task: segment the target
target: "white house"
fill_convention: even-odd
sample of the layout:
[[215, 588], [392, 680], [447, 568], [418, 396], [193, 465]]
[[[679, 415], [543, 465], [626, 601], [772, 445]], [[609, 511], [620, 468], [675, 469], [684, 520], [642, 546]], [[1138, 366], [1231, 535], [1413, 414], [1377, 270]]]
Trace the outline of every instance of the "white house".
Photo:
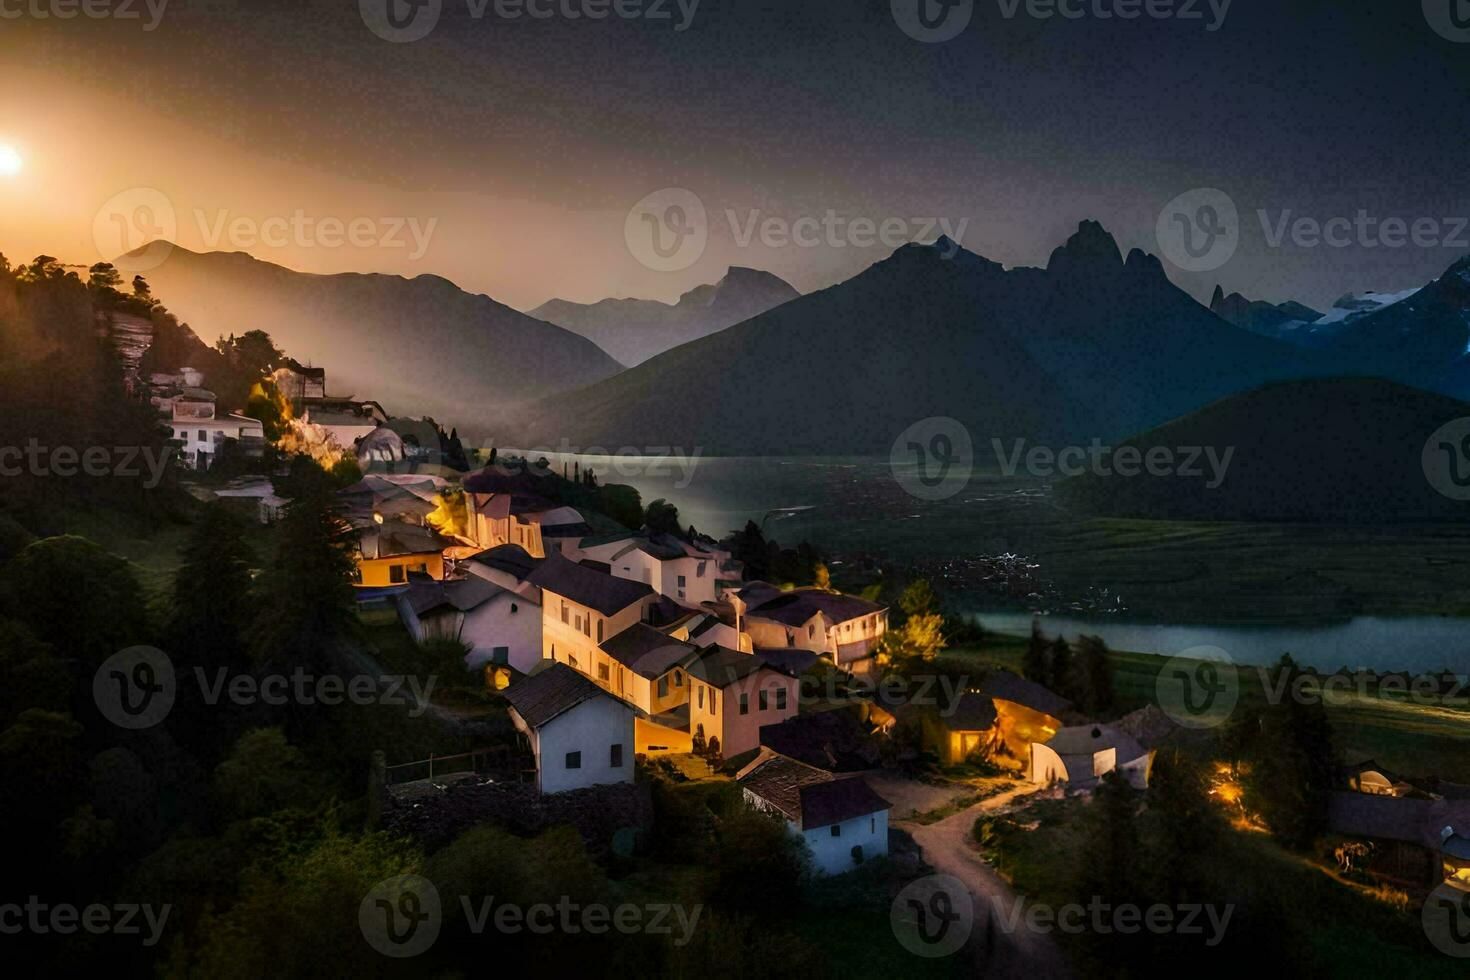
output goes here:
[[1089, 724], [1059, 729], [1049, 740], [1031, 743], [1028, 773], [1030, 781], [1046, 785], [1065, 781], [1083, 788], [1094, 786], [1101, 777], [1116, 769], [1134, 788], [1143, 789], [1147, 787], [1155, 752], [1144, 748], [1131, 736], [1114, 726], [1105, 724]]
[[260, 456], [264, 450], [264, 431], [261, 421], [234, 414], [221, 418], [175, 418], [170, 422], [173, 438], [181, 442], [180, 464], [191, 469], [206, 470], [211, 466], [226, 440], [234, 440], [247, 456]]
[[736, 775], [748, 803], [758, 808], [781, 815], [792, 833], [804, 840], [812, 855], [815, 867], [825, 874], [840, 874], [855, 869], [865, 860], [888, 853], [888, 822], [890, 803], [877, 794], [861, 776], [840, 777], [763, 748], [758, 756]]
[[738, 587], [740, 574], [728, 551], [711, 546], [690, 542], [673, 535], [622, 532], [598, 537], [584, 537], [577, 546], [575, 557], [606, 565], [609, 573], [615, 576], [648, 584], [659, 594], [688, 606], [717, 602], [727, 589]]
[[414, 639], [421, 643], [430, 639], [452, 639], [470, 645], [465, 661], [469, 667], [509, 666], [521, 673], [528, 673], [541, 659], [541, 613], [539, 602], [477, 577], [439, 581], [415, 575], [411, 577], [408, 591], [396, 597], [400, 616]]
[[860, 598], [811, 588], [783, 591], [765, 582], [752, 582], [729, 596], [737, 618], [737, 628], [751, 635], [756, 648], [798, 648], [817, 652], [838, 666], [856, 673], [864, 673], [873, 669], [877, 647], [887, 628], [887, 607]]
[[563, 664], [551, 664], [508, 687], [503, 693], [509, 705], [511, 722], [525, 736], [536, 759], [537, 790], [545, 795], [597, 785], [633, 782], [634, 709], [575, 670]]

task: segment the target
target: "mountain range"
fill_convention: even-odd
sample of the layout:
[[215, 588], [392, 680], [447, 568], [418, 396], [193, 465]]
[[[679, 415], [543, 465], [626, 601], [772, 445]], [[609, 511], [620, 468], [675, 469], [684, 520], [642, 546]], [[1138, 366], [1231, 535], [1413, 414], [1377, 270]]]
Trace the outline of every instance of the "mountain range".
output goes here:
[[660, 353], [739, 323], [800, 296], [797, 290], [772, 273], [733, 266], [717, 283], [702, 285], [683, 294], [675, 304], [639, 299], [606, 299], [589, 305], [554, 299], [530, 311], [530, 316], [559, 325], [591, 340], [625, 366], [635, 366]]
[[1136, 249], [1124, 258], [1111, 234], [1087, 220], [1043, 268], [1006, 269], [943, 238], [933, 245], [907, 245], [846, 282], [797, 299], [578, 391], [542, 400], [520, 415], [528, 444], [600, 446], [674, 445], [714, 454], [886, 453], [902, 430], [926, 417], [945, 416], [961, 420], [983, 445], [990, 437], [1041, 439], [1121, 438], [1267, 380], [1311, 375], [1317, 369], [1306, 351], [1241, 329], [1213, 314], [1171, 283], [1158, 260]]
[[314, 275], [298, 272], [239, 253], [196, 253], [174, 245], [163, 263], [145, 273], [153, 291], [208, 344], [216, 337], [263, 328], [296, 361], [326, 367], [329, 393], [376, 399], [397, 415], [431, 415], [450, 424], [493, 417], [507, 404], [538, 398], [617, 374], [621, 365], [592, 342], [572, 332], [517, 311], [486, 296], [468, 293], [443, 278], [426, 274], [413, 278], [375, 274]]

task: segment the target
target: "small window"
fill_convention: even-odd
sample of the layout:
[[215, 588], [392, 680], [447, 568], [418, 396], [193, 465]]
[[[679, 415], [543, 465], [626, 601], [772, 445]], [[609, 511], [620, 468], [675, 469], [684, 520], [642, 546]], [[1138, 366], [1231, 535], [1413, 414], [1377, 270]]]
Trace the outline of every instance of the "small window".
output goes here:
[[513, 602], [510, 605], [510, 610], [512, 614], [518, 613], [518, 604]]
[[506, 646], [497, 646], [492, 649], [492, 663], [501, 666], [508, 665], [509, 648]]
[[749, 712], [749, 697], [748, 693], [741, 692], [739, 699], [739, 715], [747, 715]]
[[675, 671], [674, 675], [676, 687], [683, 687], [683, 674], [679, 671]]
[[566, 769], [580, 769], [581, 765], [581, 755], [580, 751], [575, 751], [566, 753]]
[[717, 714], [717, 692], [711, 689], [709, 700], [709, 709], [711, 714], [713, 715]]
[[768, 710], [768, 693], [765, 689], [758, 692], [759, 704], [759, 710], [764, 712], [764, 711]]
[[667, 697], [669, 692], [668, 677], [665, 675], [658, 679], [658, 693], [659, 697]]
[[687, 580], [685, 575], [677, 575], [677, 583], [679, 588], [685, 588], [687, 584]]
[[620, 768], [623, 764], [623, 748], [622, 744], [612, 744], [610, 754], [610, 766], [614, 768]]
[[389, 573], [390, 583], [402, 583], [406, 581], [406, 574], [403, 566], [396, 565], [390, 567]]
[[600, 664], [598, 668], [599, 675], [599, 679], [605, 682], [610, 681], [610, 671], [607, 664]]
[[870, 833], [876, 833], [876, 817], [870, 817]]
[[701, 686], [698, 690], [697, 700], [699, 709], [703, 709], [704, 705], [704, 688]]
[[784, 710], [787, 706], [787, 690], [783, 688], [776, 689], [776, 706], [777, 710]]
[[841, 837], [841, 828], [840, 824], [833, 824], [831, 827], [831, 837]]
[[564, 601], [561, 606], [561, 621], [564, 625], [569, 623], [570, 616], [569, 607]]
[[600, 617], [597, 621], [597, 641], [600, 645], [603, 641], [604, 635], [604, 621]]
[[207, 441], [207, 435], [205, 430], [198, 430], [198, 441], [202, 442]]

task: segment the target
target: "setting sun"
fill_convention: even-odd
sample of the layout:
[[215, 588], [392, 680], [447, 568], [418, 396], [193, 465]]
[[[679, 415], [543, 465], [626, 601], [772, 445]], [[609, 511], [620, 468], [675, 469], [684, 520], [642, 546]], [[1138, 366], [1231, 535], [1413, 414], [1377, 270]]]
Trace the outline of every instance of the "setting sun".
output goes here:
[[12, 147], [8, 145], [0, 145], [0, 176], [14, 176], [22, 170], [23, 161], [19, 153]]

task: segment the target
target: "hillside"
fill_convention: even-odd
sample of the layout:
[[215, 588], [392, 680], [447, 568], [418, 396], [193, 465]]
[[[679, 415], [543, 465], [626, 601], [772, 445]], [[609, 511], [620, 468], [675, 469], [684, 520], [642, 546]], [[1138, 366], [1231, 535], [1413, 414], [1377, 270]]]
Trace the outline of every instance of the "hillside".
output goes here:
[[800, 292], [778, 277], [760, 270], [732, 267], [718, 283], [702, 285], [682, 295], [676, 304], [636, 299], [606, 299], [593, 304], [578, 304], [556, 298], [529, 312], [531, 316], [562, 326], [595, 342], [623, 365], [634, 366], [666, 350], [727, 328], [800, 296]]
[[1125, 442], [1145, 453], [1152, 447], [1213, 447], [1218, 457], [1234, 449], [1224, 480], [1212, 490], [1208, 465], [1200, 476], [1100, 476], [1091, 473], [1063, 481], [1056, 488], [1057, 498], [1074, 511], [1093, 516], [1219, 521], [1296, 521], [1382, 524], [1458, 520], [1470, 518], [1470, 503], [1453, 501], [1435, 491], [1425, 474], [1421, 458], [1427, 439], [1446, 423], [1470, 415], [1470, 404], [1375, 378], [1279, 383], [1228, 398]]
[[447, 280], [428, 274], [411, 279], [379, 274], [314, 275], [296, 272], [240, 253], [197, 253], [175, 246], [165, 263], [146, 273], [155, 293], [208, 344], [221, 335], [263, 329], [299, 362], [327, 367], [329, 393], [377, 399], [396, 414], [433, 415], [447, 424], [485, 423], [508, 404], [595, 382], [616, 373], [620, 365], [590, 341], [479, 295], [467, 293]]
[[1135, 250], [1124, 260], [1110, 234], [1086, 221], [1043, 269], [1008, 269], [941, 240], [933, 246], [907, 245], [847, 282], [790, 302], [717, 334], [664, 353], [616, 377], [529, 407], [520, 432], [535, 444], [627, 445], [700, 447], [705, 454], [887, 452], [900, 431], [929, 416], [952, 416], [967, 424], [978, 446], [993, 437], [1047, 439], [1119, 438], [1265, 380], [1310, 373], [1306, 355], [1290, 346], [1251, 334], [1219, 319], [1169, 282], [1157, 259]]

